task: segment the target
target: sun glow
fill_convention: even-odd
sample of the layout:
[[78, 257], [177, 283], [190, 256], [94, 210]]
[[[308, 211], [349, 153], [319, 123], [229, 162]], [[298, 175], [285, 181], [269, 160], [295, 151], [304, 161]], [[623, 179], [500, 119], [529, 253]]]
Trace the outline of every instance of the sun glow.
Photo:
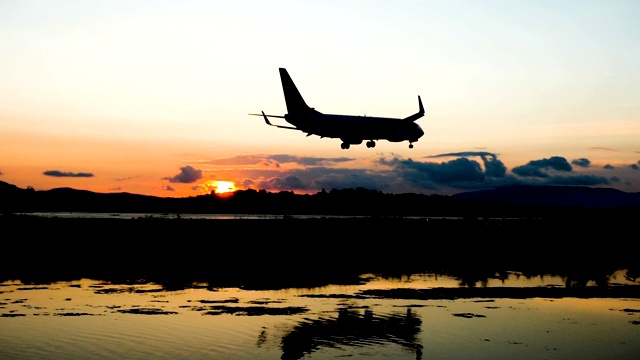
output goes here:
[[236, 191], [237, 190], [235, 186], [234, 182], [226, 181], [214, 181], [209, 184], [209, 187], [213, 189], [213, 191], [217, 194], [224, 194]]

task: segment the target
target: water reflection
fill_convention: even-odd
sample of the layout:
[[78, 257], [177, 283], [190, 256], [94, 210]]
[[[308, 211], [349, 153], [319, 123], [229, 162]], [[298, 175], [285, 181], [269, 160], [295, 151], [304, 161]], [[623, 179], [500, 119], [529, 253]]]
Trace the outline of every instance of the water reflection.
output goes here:
[[54, 283], [47, 285], [26, 285], [20, 282], [0, 282], [0, 329], [0, 358], [33, 360], [50, 358], [85, 359], [88, 353], [97, 358], [212, 359], [245, 359], [250, 358], [273, 359], [334, 358], [340, 357], [412, 359], [433, 358], [473, 358], [480, 352], [493, 359], [533, 359], [548, 358], [552, 350], [556, 356], [594, 360], [605, 351], [617, 359], [638, 359], [640, 344], [636, 340], [640, 334], [640, 287], [619, 273], [610, 287], [594, 286], [564, 288], [564, 279], [557, 277], [527, 278], [517, 273], [511, 273], [481, 285], [461, 287], [459, 279], [437, 274], [419, 274], [392, 280], [367, 274], [359, 285], [333, 285], [321, 288], [272, 290], [214, 289], [203, 284], [186, 290], [168, 291], [156, 284], [118, 284], [85, 279], [68, 283]]
[[418, 337], [421, 330], [421, 319], [413, 312], [411, 308], [407, 308], [406, 313], [376, 314], [370, 309], [366, 307], [362, 312], [360, 308], [347, 307], [339, 308], [337, 317], [331, 317], [309, 320], [299, 324], [282, 338], [282, 355], [281, 359], [286, 360], [300, 359], [307, 355], [317, 351], [322, 348], [335, 348], [351, 346], [382, 345], [386, 343], [397, 344], [414, 353], [416, 359], [422, 359], [422, 346]]
[[567, 290], [595, 287], [605, 288], [640, 284], [640, 279], [631, 270], [614, 267], [604, 268], [595, 265], [590, 269], [569, 269], [551, 272], [540, 269], [535, 271], [529, 270], [525, 272], [501, 270], [479, 269], [472, 271], [461, 271], [457, 269], [449, 269], [436, 272], [398, 274], [394, 272], [360, 273], [355, 271], [315, 270], [293, 265], [290, 269], [274, 267], [250, 268], [227, 270], [212, 266], [194, 271], [187, 269], [168, 266], [164, 269], [154, 269], [151, 265], [145, 270], [135, 270], [125, 266], [104, 266], [99, 269], [94, 269], [89, 266], [75, 266], [67, 268], [62, 264], [56, 267], [52, 266], [45, 270], [40, 268], [20, 268], [0, 269], [0, 282], [17, 281], [31, 285], [46, 284], [84, 279], [92, 279], [114, 284], [154, 284], [160, 286], [163, 291], [177, 291], [195, 288], [205, 288], [212, 291], [222, 288], [239, 288], [245, 290], [273, 290], [299, 288], [304, 289], [319, 288], [331, 285], [343, 285], [362, 286], [374, 279], [384, 279], [391, 283], [410, 283], [425, 275], [451, 279], [455, 279], [454, 287], [480, 289], [489, 287], [506, 286], [511, 283], [532, 282], [538, 282], [540, 286], [549, 286], [548, 282], [553, 279], [552, 287]]

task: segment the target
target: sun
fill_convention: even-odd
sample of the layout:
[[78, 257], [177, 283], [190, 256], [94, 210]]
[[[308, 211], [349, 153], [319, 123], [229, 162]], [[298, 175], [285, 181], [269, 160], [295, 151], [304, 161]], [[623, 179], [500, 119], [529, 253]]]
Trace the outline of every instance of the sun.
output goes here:
[[209, 186], [213, 189], [216, 194], [224, 194], [233, 192], [237, 190], [235, 186], [234, 182], [228, 181], [212, 181]]

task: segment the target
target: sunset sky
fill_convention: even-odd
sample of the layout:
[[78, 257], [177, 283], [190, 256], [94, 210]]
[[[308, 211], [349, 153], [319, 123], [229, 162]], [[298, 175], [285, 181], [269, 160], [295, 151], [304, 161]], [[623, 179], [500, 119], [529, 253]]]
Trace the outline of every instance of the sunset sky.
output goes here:
[[[0, 0], [0, 180], [20, 187], [41, 190], [64, 187], [103, 192], [123, 192], [170, 197], [198, 196], [235, 184], [235, 188], [302, 193], [360, 187], [394, 193], [450, 194], [517, 183], [611, 187], [632, 193], [640, 190], [640, 0], [434, 1], [348, 1], [172, 1]], [[272, 127], [248, 113], [286, 114], [278, 67], [286, 68], [308, 104], [324, 113], [406, 118], [418, 110], [418, 94], [427, 112], [417, 122], [426, 133], [410, 150], [407, 142], [378, 141], [375, 149], [358, 144], [341, 150], [340, 140], [307, 136], [303, 132]]]

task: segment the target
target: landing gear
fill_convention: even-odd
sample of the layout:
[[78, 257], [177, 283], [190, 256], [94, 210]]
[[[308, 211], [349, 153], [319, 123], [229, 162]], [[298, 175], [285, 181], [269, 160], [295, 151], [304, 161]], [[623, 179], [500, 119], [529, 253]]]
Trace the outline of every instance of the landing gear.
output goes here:
[[366, 143], [367, 148], [374, 148], [376, 145], [374, 141], [372, 140], [368, 141]]
[[410, 150], [411, 149], [414, 147], [413, 144], [410, 143], [409, 146]]
[[342, 142], [344, 143], [341, 143], [341, 148], [344, 149], [348, 149], [350, 148], [350, 144], [346, 143]]

